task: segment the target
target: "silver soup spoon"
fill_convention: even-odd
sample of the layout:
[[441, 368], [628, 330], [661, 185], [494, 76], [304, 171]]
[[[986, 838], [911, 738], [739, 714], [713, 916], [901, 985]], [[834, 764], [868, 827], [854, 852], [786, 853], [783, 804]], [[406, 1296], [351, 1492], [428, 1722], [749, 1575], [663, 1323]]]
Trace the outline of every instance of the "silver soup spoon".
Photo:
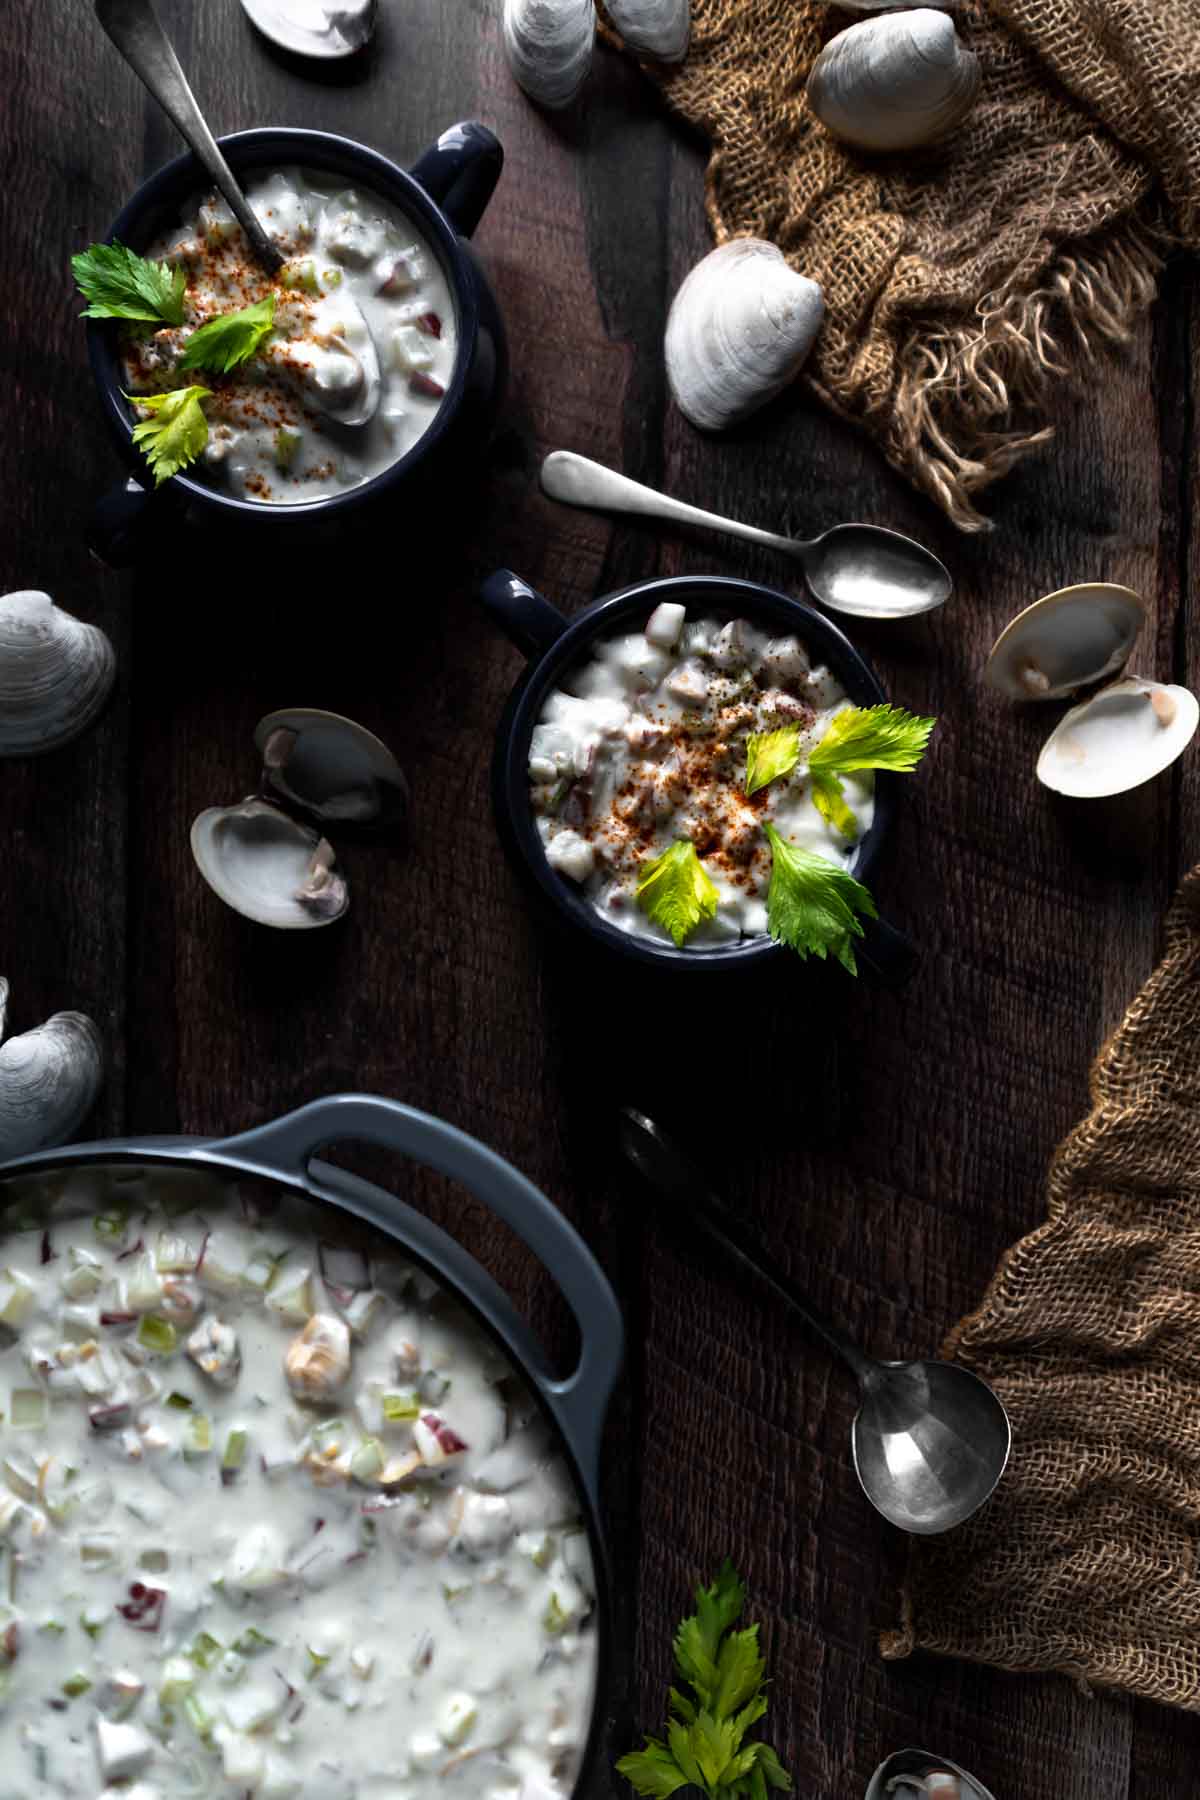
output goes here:
[[912, 1535], [936, 1535], [963, 1523], [992, 1495], [1006, 1466], [1011, 1446], [1011, 1426], [1000, 1400], [985, 1382], [960, 1365], [937, 1361], [881, 1362], [866, 1356], [844, 1332], [816, 1312], [804, 1295], [773, 1265], [709, 1188], [702, 1174], [648, 1116], [624, 1107], [619, 1118], [623, 1152], [649, 1183], [670, 1200], [675, 1216], [719, 1246], [726, 1263], [761, 1280], [850, 1368], [858, 1381], [862, 1403], [852, 1428], [852, 1452], [857, 1475], [867, 1499], [886, 1518]]
[[811, 592], [828, 609], [855, 616], [886, 619], [905, 617], [932, 610], [944, 604], [953, 589], [950, 574], [940, 560], [916, 541], [889, 529], [858, 523], [835, 526], [812, 541], [778, 535], [686, 504], [573, 452], [554, 451], [545, 458], [541, 472], [542, 488], [552, 498], [576, 506], [659, 518], [721, 531], [779, 551], [800, 561]]
[[[173, 47], [150, 0], [95, 0], [95, 13], [101, 27], [170, 118], [229, 205], [261, 267], [274, 278], [283, 267], [286, 260], [257, 217], [216, 142], [185, 77]], [[358, 363], [358, 382], [327, 392], [314, 381], [305, 383], [305, 396], [319, 410], [344, 425], [357, 426], [367, 423], [377, 411], [381, 389], [377, 352], [368, 326], [354, 300], [344, 292], [338, 296], [338, 310], [362, 326], [359, 356], [339, 339], [330, 348]]]

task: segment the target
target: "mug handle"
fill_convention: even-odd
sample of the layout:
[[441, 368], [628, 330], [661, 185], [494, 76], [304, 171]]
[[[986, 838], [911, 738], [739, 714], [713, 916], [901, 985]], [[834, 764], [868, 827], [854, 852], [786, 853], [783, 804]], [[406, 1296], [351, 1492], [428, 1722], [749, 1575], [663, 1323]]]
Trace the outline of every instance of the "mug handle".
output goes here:
[[913, 977], [921, 960], [921, 951], [915, 942], [882, 917], [864, 923], [863, 938], [854, 940], [855, 957], [870, 981], [877, 987], [895, 989], [902, 987]]
[[131, 477], [120, 485], [111, 489], [94, 503], [87, 523], [86, 541], [89, 551], [100, 563], [112, 569], [128, 568], [150, 551], [162, 516], [162, 498]]
[[409, 173], [442, 211], [460, 236], [470, 238], [478, 225], [497, 185], [505, 157], [500, 142], [490, 130], [476, 121], [462, 121], [448, 128], [411, 166]]
[[[403, 1239], [448, 1273], [502, 1337], [515, 1338], [531, 1378], [564, 1433], [591, 1501], [598, 1503], [599, 1457], [605, 1412], [622, 1360], [623, 1330], [618, 1300], [592, 1252], [559, 1209], [515, 1168], [476, 1139], [425, 1112], [379, 1096], [350, 1094], [324, 1098], [238, 1136], [196, 1147], [201, 1160], [208, 1154], [270, 1179], [295, 1179], [319, 1196], [387, 1228], [400, 1227]], [[338, 1187], [340, 1171], [321, 1163], [310, 1173], [310, 1160], [324, 1144], [349, 1140], [373, 1144], [398, 1152], [459, 1182], [513, 1228], [551, 1273], [577, 1319], [581, 1346], [578, 1367], [565, 1379], [551, 1374], [540, 1346], [516, 1316], [505, 1294], [457, 1241], [389, 1193], [384, 1208], [363, 1205]], [[356, 1183], [369, 1196], [380, 1191]]]
[[567, 620], [555, 607], [521, 578], [508, 569], [498, 569], [485, 579], [478, 590], [478, 600], [516, 647], [532, 660], [546, 653], [567, 628]]

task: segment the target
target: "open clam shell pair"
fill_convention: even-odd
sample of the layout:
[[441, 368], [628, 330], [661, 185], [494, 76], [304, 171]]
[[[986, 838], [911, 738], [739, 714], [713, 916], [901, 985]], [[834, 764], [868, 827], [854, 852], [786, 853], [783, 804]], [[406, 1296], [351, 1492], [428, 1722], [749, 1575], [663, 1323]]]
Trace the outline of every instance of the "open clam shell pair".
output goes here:
[[[39, 1026], [0, 1043], [0, 1162], [61, 1144], [75, 1132], [96, 1102], [104, 1077], [104, 1056], [98, 1027], [85, 1014], [71, 1011], [56, 1013]], [[9, 989], [8, 981], [0, 976], [0, 1040], [4, 1037]]]
[[1170, 766], [1190, 743], [1200, 723], [1200, 704], [1188, 689], [1122, 673], [1145, 619], [1144, 607], [1135, 592], [1116, 584], [1090, 583], [1055, 591], [1029, 606], [1008, 625], [992, 649], [984, 676], [990, 685], [1011, 699], [1025, 701], [1065, 699], [1096, 682], [1108, 683], [1068, 711], [1045, 742], [1037, 764], [1037, 778], [1051, 790], [1080, 799], [1108, 797], [1138, 787]]
[[906, 1749], [892, 1755], [877, 1769], [868, 1787], [865, 1800], [912, 1800], [925, 1795], [930, 1800], [995, 1800], [988, 1789], [955, 1763], [919, 1749]]
[[310, 929], [332, 923], [348, 910], [349, 887], [336, 867], [336, 852], [319, 826], [339, 825], [377, 835], [399, 835], [408, 817], [408, 785], [393, 755], [377, 737], [353, 721], [318, 709], [296, 708], [269, 713], [257, 726], [254, 740], [262, 762], [261, 791], [232, 806], [208, 808], [195, 819], [191, 832], [191, 852], [204, 879], [227, 905], [252, 921], [278, 929]]
[[244, 12], [264, 36], [293, 54], [325, 60], [345, 57], [354, 54], [368, 43], [374, 31], [377, 11], [376, 0], [241, 0]]

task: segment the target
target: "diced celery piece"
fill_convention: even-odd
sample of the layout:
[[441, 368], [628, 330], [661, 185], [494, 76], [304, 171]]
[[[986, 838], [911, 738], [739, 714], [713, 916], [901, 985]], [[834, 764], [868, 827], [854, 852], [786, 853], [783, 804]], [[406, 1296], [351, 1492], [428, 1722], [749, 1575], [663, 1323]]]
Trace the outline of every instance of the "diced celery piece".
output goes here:
[[17, 1270], [7, 1268], [0, 1272], [0, 1322], [14, 1328], [18, 1327], [23, 1323], [32, 1307], [37, 1293], [36, 1285]]
[[97, 1610], [89, 1609], [80, 1615], [79, 1622], [80, 1626], [93, 1641], [97, 1639], [108, 1620], [106, 1614], [102, 1614]]
[[350, 1458], [350, 1473], [356, 1480], [366, 1483], [376, 1480], [383, 1469], [385, 1460], [382, 1447], [377, 1439], [367, 1437], [356, 1448]]
[[176, 1705], [191, 1693], [196, 1681], [196, 1669], [193, 1662], [186, 1656], [172, 1656], [166, 1660], [163, 1669], [163, 1676], [159, 1689], [159, 1700], [161, 1705], [168, 1706]]
[[250, 1626], [234, 1641], [233, 1648], [240, 1656], [251, 1656], [259, 1654], [268, 1649], [276, 1647], [276, 1641], [258, 1630], [255, 1626]]
[[322, 277], [326, 288], [334, 289], [341, 285], [343, 278], [343, 273], [339, 268], [332, 267], [324, 270]]
[[124, 1235], [128, 1221], [128, 1211], [124, 1208], [116, 1208], [109, 1212], [95, 1216], [93, 1226], [97, 1235], [104, 1240], [113, 1241], [121, 1239]]
[[39, 1622], [37, 1629], [43, 1635], [58, 1637], [64, 1635], [66, 1627], [62, 1621], [52, 1616], [49, 1616]]
[[93, 1684], [89, 1677], [81, 1672], [76, 1672], [61, 1684], [63, 1693], [69, 1698], [78, 1697], [89, 1691]]
[[60, 1286], [69, 1299], [80, 1300], [90, 1297], [99, 1291], [104, 1278], [103, 1268], [98, 1259], [89, 1252], [74, 1248], [70, 1251], [70, 1267], [61, 1279]]
[[161, 1273], [189, 1273], [195, 1270], [199, 1256], [199, 1248], [183, 1236], [162, 1232], [158, 1236], [154, 1256], [155, 1267]]
[[279, 275], [280, 285], [301, 290], [315, 295], [319, 290], [315, 266], [311, 259], [297, 260], [285, 264]]
[[187, 1420], [187, 1428], [183, 1448], [184, 1457], [190, 1460], [198, 1458], [209, 1453], [212, 1447], [211, 1420], [206, 1414], [194, 1413]]
[[291, 428], [282, 426], [276, 430], [274, 438], [274, 457], [277, 467], [282, 471], [289, 471], [294, 463], [302, 441], [302, 432]]
[[391, 1423], [415, 1420], [420, 1415], [420, 1403], [414, 1390], [406, 1390], [395, 1392], [384, 1392], [381, 1402], [384, 1420]]
[[213, 1720], [194, 1692], [189, 1692], [182, 1699], [182, 1711], [197, 1736], [206, 1741], [211, 1734], [213, 1727]]
[[190, 1410], [194, 1403], [188, 1396], [177, 1391], [172, 1391], [166, 1395], [164, 1404], [178, 1410]]
[[568, 1614], [563, 1610], [556, 1593], [552, 1592], [542, 1618], [543, 1629], [550, 1635], [560, 1635], [568, 1623]]
[[140, 1319], [136, 1335], [138, 1343], [144, 1348], [156, 1354], [166, 1355], [173, 1353], [177, 1346], [178, 1336], [175, 1326], [169, 1321], [153, 1314], [146, 1314]]
[[324, 1653], [310, 1645], [305, 1647], [308, 1660], [307, 1677], [311, 1681], [328, 1665], [331, 1659], [331, 1653]]
[[258, 1249], [253, 1254], [241, 1273], [241, 1280], [243, 1284], [263, 1294], [270, 1287], [277, 1268], [277, 1259], [264, 1249]]
[[153, 1259], [148, 1252], [143, 1252], [124, 1265], [120, 1286], [122, 1310], [135, 1313], [149, 1313], [162, 1299], [162, 1282], [155, 1268]]
[[230, 1483], [244, 1464], [248, 1435], [244, 1428], [233, 1428], [229, 1433], [221, 1463], [221, 1474], [223, 1482]]
[[201, 1631], [188, 1648], [187, 1655], [196, 1665], [205, 1670], [209, 1669], [223, 1651], [223, 1647], [219, 1640], [206, 1631]]
[[16, 1429], [40, 1429], [45, 1425], [47, 1406], [45, 1393], [37, 1389], [13, 1389], [11, 1397], [11, 1424]]

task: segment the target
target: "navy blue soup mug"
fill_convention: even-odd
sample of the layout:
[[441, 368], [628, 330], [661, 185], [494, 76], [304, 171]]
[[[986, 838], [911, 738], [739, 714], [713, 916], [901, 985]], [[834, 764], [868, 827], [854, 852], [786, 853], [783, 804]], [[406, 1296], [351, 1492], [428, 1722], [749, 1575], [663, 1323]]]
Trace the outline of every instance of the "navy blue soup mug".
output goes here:
[[[743, 617], [780, 635], [794, 635], [833, 672], [854, 704], [870, 707], [888, 698], [870, 666], [840, 630], [814, 608], [753, 582], [703, 575], [647, 580], [603, 597], [571, 621], [510, 570], [498, 570], [485, 581], [478, 595], [482, 605], [530, 663], [511, 695], [499, 725], [492, 766], [492, 796], [498, 830], [506, 852], [529, 890], [538, 913], [591, 945], [648, 968], [709, 976], [799, 964], [794, 951], [760, 935], [700, 949], [688, 949], [625, 931], [602, 918], [575, 885], [552, 869], [546, 858], [530, 801], [528, 765], [532, 733], [551, 689], [590, 658], [595, 641], [621, 631], [640, 630], [655, 607], [670, 600], [723, 618]], [[913, 973], [917, 952], [904, 935], [882, 920], [866, 923], [864, 938], [855, 940], [856, 958], [863, 971], [885, 985], [899, 985]], [[895, 818], [898, 777], [880, 772], [876, 777], [873, 822], [858, 845], [850, 872], [867, 883]]]
[[[272, 504], [241, 499], [184, 472], [155, 488], [144, 458], [132, 443], [132, 411], [123, 397], [119, 329], [113, 321], [87, 321], [89, 358], [104, 412], [132, 478], [96, 506], [90, 533], [91, 546], [103, 560], [118, 565], [135, 559], [166, 512], [204, 527], [274, 535], [274, 544], [328, 540], [382, 499], [393, 509], [415, 504], [427, 481], [486, 441], [508, 374], [505, 333], [495, 298], [467, 242], [487, 207], [501, 172], [504, 152], [494, 134], [476, 122], [450, 126], [407, 172], [374, 150], [341, 136], [299, 128], [253, 128], [218, 140], [229, 163], [242, 180], [252, 171], [295, 165], [331, 174], [379, 196], [409, 218], [437, 257], [456, 306], [458, 354], [443, 402], [428, 427], [406, 454], [368, 481], [343, 493], [294, 504]], [[110, 234], [140, 253], [180, 221], [184, 206], [212, 184], [189, 152], [173, 160], [144, 183], [116, 219]]]

